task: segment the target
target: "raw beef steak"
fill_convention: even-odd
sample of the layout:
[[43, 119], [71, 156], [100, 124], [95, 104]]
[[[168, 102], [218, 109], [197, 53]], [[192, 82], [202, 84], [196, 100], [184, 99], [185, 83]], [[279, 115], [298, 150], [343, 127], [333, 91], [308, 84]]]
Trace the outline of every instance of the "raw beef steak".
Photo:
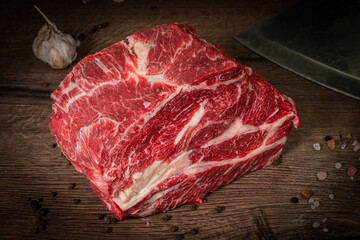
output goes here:
[[168, 24], [137, 32], [127, 38], [83, 59], [77, 64], [51, 96], [54, 102], [50, 128], [61, 149], [77, 170], [85, 174], [97, 195], [108, 209], [120, 220], [130, 215], [141, 217], [169, 210], [186, 203], [198, 204], [206, 194], [232, 181], [245, 173], [267, 166], [279, 155], [293, 126], [300, 127], [300, 122], [296, 108], [292, 100], [281, 94], [262, 77], [250, 68], [237, 63], [221, 46], [200, 39], [193, 28], [178, 24]]

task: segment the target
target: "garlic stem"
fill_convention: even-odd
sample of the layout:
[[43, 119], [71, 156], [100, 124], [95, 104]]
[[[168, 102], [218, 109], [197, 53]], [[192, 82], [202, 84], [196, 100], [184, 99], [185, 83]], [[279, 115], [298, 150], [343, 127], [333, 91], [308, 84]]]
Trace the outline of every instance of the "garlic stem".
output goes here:
[[47, 17], [36, 5], [34, 5], [35, 9], [39, 12], [49, 25], [52, 27], [58, 32], [56, 27]]

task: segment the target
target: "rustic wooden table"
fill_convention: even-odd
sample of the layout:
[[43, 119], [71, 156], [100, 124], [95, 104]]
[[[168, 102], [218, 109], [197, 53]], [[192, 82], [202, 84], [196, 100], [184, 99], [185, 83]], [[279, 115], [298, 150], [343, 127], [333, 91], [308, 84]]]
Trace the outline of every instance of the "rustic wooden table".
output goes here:
[[[347, 131], [360, 140], [360, 102], [320, 86], [288, 71], [259, 56], [235, 41], [233, 36], [279, 13], [291, 5], [292, 1], [129, 1], [117, 4], [111, 0], [103, 1], [90, 0], [86, 5], [79, 0], [45, 1], [1, 1], [0, 76], [0, 238], [5, 239], [174, 239], [183, 235], [186, 239], [307, 239], [360, 238], [360, 192], [358, 175], [352, 181], [345, 172], [350, 165], [360, 167], [359, 152], [355, 153], [348, 143], [346, 150], [341, 150], [339, 132], [345, 137]], [[131, 218], [109, 225], [98, 218], [98, 214], [109, 213], [94, 194], [85, 176], [77, 172], [62, 156], [48, 127], [52, 102], [50, 95], [74, 65], [80, 59], [126, 37], [138, 30], [169, 22], [178, 22], [192, 25], [203, 39], [220, 44], [242, 63], [255, 69], [265, 77], [282, 93], [291, 97], [297, 104], [303, 124], [301, 128], [292, 131], [279, 162], [264, 169], [251, 173], [208, 195], [207, 202], [193, 211], [189, 205], [181, 206], [170, 212], [143, 218]], [[75, 36], [90, 32], [94, 25], [109, 22], [107, 27], [87, 36], [78, 49], [78, 56], [74, 64], [63, 70], [54, 70], [33, 55], [31, 46], [33, 40], [44, 21], [32, 6], [36, 3], [60, 29]], [[33, 219], [38, 213], [32, 210], [28, 198], [36, 199], [43, 198], [42, 207], [51, 210], [44, 218], [48, 223], [45, 230], [35, 235]], [[320, 202], [320, 206], [314, 210], [301, 196], [302, 189], [312, 190], [314, 199]], [[336, 149], [330, 152], [323, 139], [327, 135], [334, 137], [337, 143]], [[326, 171], [329, 177], [323, 181], [316, 180], [317, 171]], [[311, 145], [316, 142], [322, 143], [322, 151], [314, 151]], [[214, 210], [218, 206], [225, 206], [225, 211], [218, 213]], [[178, 232], [170, 232], [171, 225], [180, 227]], [[299, 198], [299, 203], [291, 203], [290, 199], [295, 196]], [[335, 162], [342, 163], [342, 169], [334, 169]], [[166, 222], [162, 219], [164, 215], [171, 215], [172, 219]], [[314, 221], [320, 221], [320, 228], [312, 228]], [[199, 228], [199, 233], [195, 235], [190, 234], [193, 228]], [[76, 183], [75, 189], [69, 189], [69, 183]], [[74, 199], [81, 199], [80, 204], [74, 204]], [[105, 233], [110, 225], [113, 233]], [[51, 196], [52, 191], [58, 192], [56, 197]], [[329, 199], [329, 194], [334, 194], [334, 200]], [[321, 222], [326, 217], [326, 223]]]

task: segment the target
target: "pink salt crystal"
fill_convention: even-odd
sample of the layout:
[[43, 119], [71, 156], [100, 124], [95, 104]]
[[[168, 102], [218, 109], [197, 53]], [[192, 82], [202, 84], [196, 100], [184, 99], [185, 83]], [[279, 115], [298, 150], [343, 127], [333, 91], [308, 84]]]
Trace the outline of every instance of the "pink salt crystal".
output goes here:
[[317, 174], [317, 178], [320, 180], [325, 180], [327, 177], [327, 173], [325, 172], [318, 172]]
[[316, 228], [320, 227], [320, 222], [316, 221], [312, 224], [313, 229], [314, 228]]
[[343, 165], [339, 162], [338, 161], [335, 165], [336, 170], [337, 169], [340, 169], [342, 166]]

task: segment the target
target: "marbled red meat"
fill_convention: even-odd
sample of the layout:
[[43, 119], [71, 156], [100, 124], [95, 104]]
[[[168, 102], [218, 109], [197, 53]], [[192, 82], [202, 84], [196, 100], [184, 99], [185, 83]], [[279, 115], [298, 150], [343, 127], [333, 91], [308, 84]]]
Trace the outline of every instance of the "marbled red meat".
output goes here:
[[97, 195], [108, 209], [120, 220], [130, 215], [141, 217], [169, 210], [186, 203], [198, 204], [206, 194], [232, 181], [245, 173], [267, 166], [278, 157], [293, 126], [300, 127], [300, 121], [295, 105], [291, 99], [281, 94], [262, 77], [250, 68], [237, 63], [221, 46], [210, 43], [198, 37], [193, 27], [176, 24], [168, 24], [137, 32], [127, 38], [81, 60], [66, 77], [51, 96], [54, 101], [50, 129], [62, 151], [77, 170], [85, 174]]

